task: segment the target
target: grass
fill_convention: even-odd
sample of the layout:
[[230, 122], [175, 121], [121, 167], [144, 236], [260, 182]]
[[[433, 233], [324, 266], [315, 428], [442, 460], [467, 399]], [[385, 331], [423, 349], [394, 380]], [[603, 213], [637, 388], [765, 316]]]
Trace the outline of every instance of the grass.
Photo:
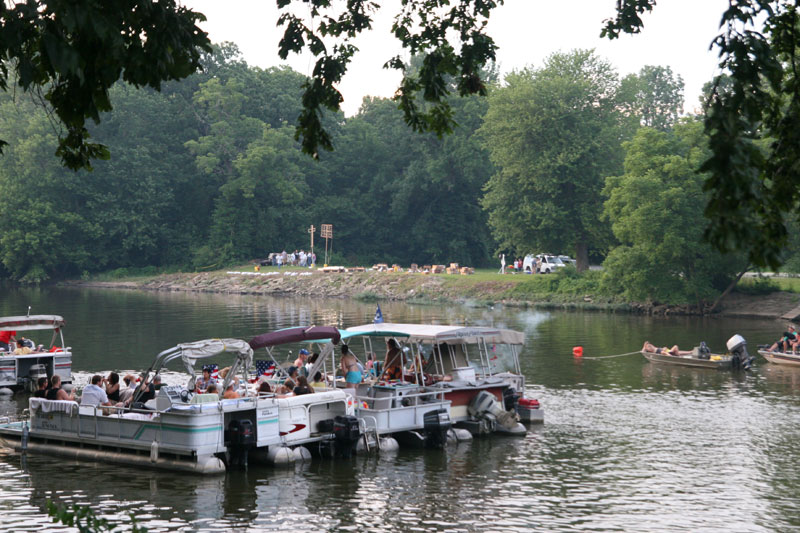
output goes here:
[[790, 277], [757, 277], [755, 278], [744, 278], [740, 280], [736, 287], [736, 291], [748, 294], [767, 294], [773, 292], [782, 291], [796, 293], [800, 293], [800, 278]]

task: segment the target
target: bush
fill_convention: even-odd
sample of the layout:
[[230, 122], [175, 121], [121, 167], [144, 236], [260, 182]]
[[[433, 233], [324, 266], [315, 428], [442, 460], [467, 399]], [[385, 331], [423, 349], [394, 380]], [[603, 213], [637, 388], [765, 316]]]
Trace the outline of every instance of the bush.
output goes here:
[[773, 280], [769, 278], [759, 276], [758, 278], [743, 279], [736, 285], [736, 291], [744, 294], [759, 295], [769, 294], [781, 290], [780, 286]]

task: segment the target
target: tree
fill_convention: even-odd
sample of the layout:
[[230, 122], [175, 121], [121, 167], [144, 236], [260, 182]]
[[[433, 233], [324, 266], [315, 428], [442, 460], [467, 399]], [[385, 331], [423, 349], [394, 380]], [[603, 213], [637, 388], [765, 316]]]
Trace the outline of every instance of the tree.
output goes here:
[[621, 99], [631, 115], [640, 125], [660, 130], [665, 130], [670, 128], [674, 125], [682, 111], [684, 102], [683, 92], [684, 86], [681, 76], [675, 76], [670, 67], [654, 66], [647, 66], [642, 68], [638, 74], [631, 74], [622, 79], [620, 89]]
[[559, 253], [571, 248], [575, 250], [579, 271], [588, 268], [588, 249], [602, 241], [607, 230], [601, 219], [603, 178], [618, 172], [622, 157], [620, 145], [620, 115], [617, 104], [618, 78], [613, 68], [587, 49], [566, 53], [557, 53], [547, 59], [543, 68], [536, 70], [528, 69], [506, 77], [507, 86], [496, 90], [490, 95], [489, 108], [482, 131], [492, 160], [498, 170], [487, 183], [483, 204], [489, 215], [489, 223], [501, 247], [522, 254], [536, 249]]
[[[158, 89], [163, 81], [183, 78], [198, 70], [201, 51], [211, 51], [208, 36], [195, 25], [205, 17], [181, 6], [174, 0], [106, 0], [99, 2], [88, 0], [28, 0], [24, 2], [3, 2], [0, 6], [0, 89], [7, 92], [11, 82], [51, 109], [64, 130], [59, 134], [57, 154], [70, 169], [91, 168], [91, 159], [108, 158], [108, 151], [103, 145], [91, 142], [86, 120], [100, 121], [100, 113], [112, 110], [108, 91], [120, 79], [137, 87], [146, 86]], [[6, 143], [0, 140], [0, 149]]]
[[[800, 129], [796, 126], [800, 113], [800, 57], [797, 53], [800, 37], [797, 3], [786, 0], [741, 0], [729, 3], [722, 16], [720, 34], [712, 41], [719, 54], [722, 74], [714, 80], [706, 105], [705, 130], [709, 136], [711, 152], [701, 169], [708, 174], [703, 188], [710, 193], [705, 211], [708, 226], [704, 236], [720, 251], [743, 250], [754, 265], [778, 268], [787, 242], [787, 216], [797, 217], [800, 198]], [[638, 33], [644, 27], [640, 16], [654, 8], [655, 0], [620, 0], [617, 4], [617, 16], [607, 21], [603, 34], [613, 39], [623, 32]], [[763, 150], [758, 142], [763, 139], [769, 140], [768, 150]]]
[[632, 141], [626, 143], [625, 173], [621, 176], [608, 178], [604, 193], [609, 198], [605, 203], [605, 216], [610, 220], [614, 234], [621, 244], [610, 252], [604, 264], [603, 283], [607, 290], [624, 294], [627, 299], [675, 304], [693, 302], [702, 310], [708, 300], [716, 296], [746, 265], [742, 257], [724, 257], [702, 239], [703, 225], [698, 223], [708, 195], [702, 191], [704, 176], [695, 171], [708, 155], [707, 140], [702, 132], [702, 125], [696, 119], [689, 119], [675, 126], [674, 131], [662, 132], [649, 128], [640, 129]]

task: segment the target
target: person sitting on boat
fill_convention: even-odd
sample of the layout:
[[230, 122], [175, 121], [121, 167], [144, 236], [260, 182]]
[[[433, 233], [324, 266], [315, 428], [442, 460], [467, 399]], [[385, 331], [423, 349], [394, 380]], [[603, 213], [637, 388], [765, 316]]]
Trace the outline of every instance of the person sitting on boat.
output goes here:
[[240, 394], [236, 391], [234, 386], [236, 382], [232, 381], [233, 382], [229, 383], [223, 394], [223, 399], [235, 399], [240, 398]]
[[800, 337], [797, 332], [794, 325], [790, 324], [782, 335], [781, 339], [775, 342], [769, 349], [770, 352], [778, 351], [779, 347], [781, 352], [788, 353], [791, 348], [792, 353], [796, 353], [797, 346], [800, 341]]
[[49, 387], [49, 382], [48, 378], [44, 377], [40, 377], [37, 381], [37, 389], [32, 396], [39, 398], [45, 398], [47, 391]]
[[91, 379], [91, 383], [86, 386], [83, 390], [80, 404], [83, 406], [109, 406], [113, 403], [109, 399], [104, 389], [100, 385], [102, 382], [102, 375], [94, 375]]
[[318, 371], [314, 374], [313, 380], [309, 385], [316, 390], [320, 389], [323, 390], [327, 390], [327, 385], [323, 379], [322, 372]]
[[340, 363], [342, 372], [345, 378], [346, 388], [354, 389], [358, 387], [362, 380], [362, 372], [359, 367], [358, 360], [346, 344], [342, 344], [341, 349], [341, 358]]
[[202, 373], [202, 377], [198, 379], [195, 384], [195, 389], [198, 391], [206, 391], [211, 384], [217, 384], [215, 380], [211, 378], [211, 371], [208, 367], [204, 367]]
[[13, 354], [18, 355], [25, 355], [29, 354], [33, 352], [33, 349], [28, 346], [28, 345], [20, 343], [20, 341], [17, 341], [17, 346], [15, 350], [14, 349]]
[[0, 331], [0, 350], [3, 350], [7, 352], [11, 351], [9, 342], [16, 341], [16, 331], [7, 330], [5, 331]]
[[110, 372], [107, 378], [103, 380], [105, 383], [105, 391], [108, 398], [111, 402], [115, 403], [120, 402], [120, 380], [119, 375], [115, 372]]
[[263, 380], [259, 386], [257, 393], [259, 396], [268, 394], [273, 393], [272, 388], [268, 382]]
[[278, 388], [277, 393], [279, 395], [286, 395], [293, 394], [294, 388], [296, 387], [296, 383], [291, 379], [286, 379], [282, 385]]
[[384, 360], [383, 367], [385, 369], [382, 375], [382, 379], [391, 380], [396, 380], [401, 379], [403, 374], [402, 367], [402, 353], [396, 340], [392, 338], [387, 340], [387, 352]]
[[68, 393], [61, 388], [61, 377], [54, 374], [50, 381], [51, 385], [50, 389], [46, 392], [45, 398], [49, 400], [61, 400], [74, 401], [74, 393]]
[[313, 388], [309, 384], [305, 376], [299, 376], [298, 378], [297, 385], [293, 391], [296, 396], [299, 395], [311, 394], [315, 392]]
[[681, 355], [691, 355], [693, 351], [683, 351], [679, 349], [678, 345], [675, 345], [671, 348], [663, 347], [658, 347], [648, 342], [650, 341], [645, 341], [641, 351], [645, 352], [659, 354], [678, 356]]
[[204, 392], [206, 394], [218, 394], [216, 382], [210, 382]]

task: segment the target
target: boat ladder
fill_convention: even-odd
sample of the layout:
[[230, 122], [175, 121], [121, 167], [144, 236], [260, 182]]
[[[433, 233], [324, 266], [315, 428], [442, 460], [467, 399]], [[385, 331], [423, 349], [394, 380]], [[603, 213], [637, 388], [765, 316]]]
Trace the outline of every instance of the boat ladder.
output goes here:
[[372, 451], [376, 449], [380, 452], [380, 437], [377, 428], [377, 420], [372, 427], [367, 426], [366, 422], [363, 418], [359, 420], [361, 427], [361, 433], [366, 451], [371, 453]]

